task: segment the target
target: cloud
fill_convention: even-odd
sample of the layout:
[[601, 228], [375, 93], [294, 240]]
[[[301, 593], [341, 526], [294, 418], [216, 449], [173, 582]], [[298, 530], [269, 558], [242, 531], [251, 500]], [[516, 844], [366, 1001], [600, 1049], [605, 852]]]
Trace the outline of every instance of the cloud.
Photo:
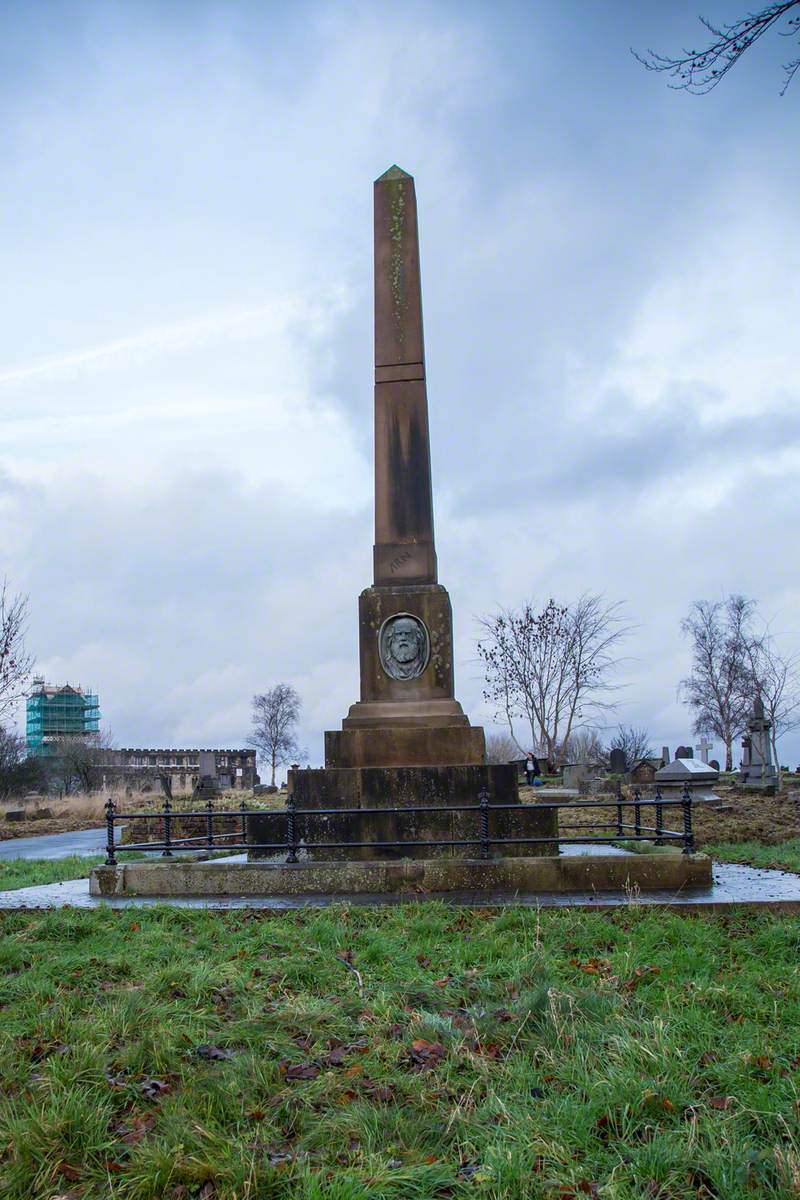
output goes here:
[[474, 719], [492, 717], [483, 706], [473, 618], [499, 604], [595, 591], [624, 600], [634, 621], [621, 717], [650, 727], [655, 743], [686, 741], [690, 718], [676, 701], [676, 684], [689, 665], [678, 622], [692, 599], [744, 590], [793, 637], [799, 594], [791, 558], [800, 435], [793, 329], [798, 296], [797, 162], [784, 153], [790, 118], [751, 93], [745, 121], [735, 92], [687, 107], [636, 69], [611, 81], [643, 16], [587, 22], [585, 75], [577, 82], [559, 77], [575, 26], [563, 12], [353, 4], [269, 11], [251, 4], [154, 10], [89, 4], [45, 44], [42, 25], [6, 25], [8, 51], [28, 67], [4, 78], [4, 198], [0, 242], [9, 287], [0, 300], [0, 548], [12, 581], [32, 594], [31, 642], [44, 672], [97, 687], [105, 718], [120, 743], [241, 743], [253, 693], [286, 678], [304, 695], [302, 739], [319, 762], [322, 730], [336, 727], [358, 694], [356, 596], [371, 580], [371, 181], [395, 160], [418, 178], [438, 556], [455, 608], [457, 693]]

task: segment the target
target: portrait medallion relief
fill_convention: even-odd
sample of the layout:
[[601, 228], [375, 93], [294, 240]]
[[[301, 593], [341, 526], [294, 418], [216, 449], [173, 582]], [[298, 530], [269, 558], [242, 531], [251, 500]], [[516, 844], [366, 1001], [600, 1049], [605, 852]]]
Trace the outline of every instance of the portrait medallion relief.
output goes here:
[[409, 613], [398, 613], [386, 619], [379, 630], [378, 639], [379, 655], [382, 667], [391, 678], [399, 680], [415, 679], [423, 673], [429, 660], [430, 644], [428, 633], [425, 625], [420, 619]]

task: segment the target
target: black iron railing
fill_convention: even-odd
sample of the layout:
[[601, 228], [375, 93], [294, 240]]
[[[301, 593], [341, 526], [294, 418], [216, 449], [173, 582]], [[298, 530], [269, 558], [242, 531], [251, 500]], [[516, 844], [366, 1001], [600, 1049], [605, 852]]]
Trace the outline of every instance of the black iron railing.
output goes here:
[[[589, 844], [612, 844], [618, 841], [653, 841], [660, 846], [675, 842], [687, 855], [693, 851], [692, 798], [689, 786], [685, 784], [681, 798], [665, 799], [658, 788], [652, 798], [643, 798], [637, 787], [632, 800], [623, 798], [620, 788], [613, 800], [542, 801], [530, 806], [510, 803], [492, 804], [487, 790], [481, 790], [476, 804], [379, 808], [298, 809], [290, 795], [284, 809], [250, 809], [244, 799], [238, 809], [216, 809], [211, 798], [201, 811], [176, 811], [167, 798], [160, 812], [119, 812], [110, 798], [106, 803], [107, 851], [106, 865], [116, 865], [116, 850], [158, 852], [170, 858], [176, 850], [250, 850], [286, 852], [286, 863], [297, 863], [299, 849], [392, 849], [453, 846], [478, 847], [481, 858], [488, 859], [492, 846], [568, 843]], [[298, 836], [298, 817], [317, 816], [403, 815], [475, 812], [478, 824], [477, 837], [378, 841], [312, 841]], [[506, 811], [577, 811], [585, 809], [616, 809], [616, 820], [608, 822], [592, 822], [590, 826], [560, 825], [557, 836], [505, 837], [491, 832], [491, 813]], [[163, 839], [118, 845], [114, 836], [117, 824], [138, 819], [161, 820]], [[248, 823], [254, 815], [286, 818], [286, 838], [280, 843], [265, 843], [248, 840]], [[205, 833], [195, 836], [173, 836], [173, 821], [193, 818], [205, 821]], [[664, 809], [681, 809], [682, 829], [677, 831], [664, 828]], [[226, 831], [215, 830], [215, 822], [230, 818], [236, 820], [236, 828]], [[654, 811], [655, 825], [643, 824], [642, 811]], [[625, 810], [633, 810], [633, 823], [625, 820]], [[580, 836], [565, 836], [582, 829]]]

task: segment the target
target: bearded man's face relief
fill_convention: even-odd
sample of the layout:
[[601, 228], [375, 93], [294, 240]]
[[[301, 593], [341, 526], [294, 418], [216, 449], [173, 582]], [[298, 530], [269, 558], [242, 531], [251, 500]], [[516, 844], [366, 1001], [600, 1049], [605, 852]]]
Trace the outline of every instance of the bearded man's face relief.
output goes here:
[[427, 666], [428, 652], [428, 636], [424, 624], [417, 618], [407, 614], [400, 614], [385, 621], [380, 633], [379, 651], [382, 666], [389, 676], [396, 679], [410, 679], [418, 677]]

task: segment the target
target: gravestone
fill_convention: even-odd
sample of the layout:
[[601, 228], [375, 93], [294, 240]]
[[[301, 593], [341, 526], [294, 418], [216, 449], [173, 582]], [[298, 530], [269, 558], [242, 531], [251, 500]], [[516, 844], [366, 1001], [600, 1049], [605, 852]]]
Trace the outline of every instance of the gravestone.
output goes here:
[[630, 782], [635, 785], [640, 786], [647, 786], [654, 783], [656, 771], [661, 760], [652, 758], [644, 758], [637, 761], [632, 767], [630, 773]]
[[693, 751], [692, 747], [683, 746], [679, 746], [676, 751], [676, 755], [675, 756], [676, 760], [681, 759], [693, 759]]
[[777, 787], [778, 773], [772, 761], [772, 751], [770, 733], [772, 726], [770, 721], [765, 715], [763, 703], [759, 696], [754, 702], [752, 715], [749, 722], [747, 735], [742, 740], [743, 753], [739, 779], [744, 786], [772, 792]]
[[708, 764], [709, 760], [709, 753], [713, 745], [704, 734], [696, 748], [697, 748], [701, 761]]
[[719, 761], [715, 759], [711, 759], [708, 764], [710, 767], [718, 772], [720, 771], [720, 765]]
[[655, 772], [654, 784], [661, 789], [663, 796], [671, 798], [682, 795], [685, 783], [689, 785], [693, 799], [718, 799], [713, 792], [713, 785], [718, 781], [718, 771], [713, 770], [710, 765], [691, 758], [679, 757], [671, 763]]
[[207, 802], [219, 796], [219, 789], [216, 768], [216, 756], [213, 751], [201, 750], [199, 754], [198, 765], [198, 781], [193, 792], [193, 800], [199, 802]]
[[610, 750], [609, 757], [609, 772], [613, 774], [624, 774], [627, 768], [626, 756], [624, 750], [618, 748]]
[[662, 758], [662, 764], [667, 765], [671, 761], [670, 757], [669, 746], [663, 746], [661, 754]]
[[582, 782], [589, 778], [592, 773], [592, 769], [587, 763], [571, 763], [564, 764], [562, 777], [563, 787], [570, 789], [579, 789]]

